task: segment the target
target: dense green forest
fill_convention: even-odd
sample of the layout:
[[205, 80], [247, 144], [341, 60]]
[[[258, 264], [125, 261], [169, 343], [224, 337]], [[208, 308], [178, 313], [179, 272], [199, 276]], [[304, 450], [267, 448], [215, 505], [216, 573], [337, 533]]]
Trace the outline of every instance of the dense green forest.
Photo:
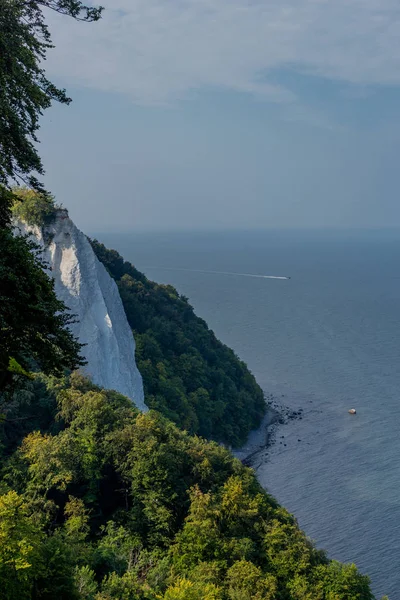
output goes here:
[[92, 245], [99, 259], [117, 282], [128, 320], [133, 330], [137, 346], [137, 365], [143, 376], [147, 406], [157, 410], [191, 433], [218, 440], [234, 446], [244, 443], [250, 430], [257, 427], [265, 411], [265, 401], [262, 391], [245, 364], [236, 357], [233, 351], [220, 342], [202, 319], [196, 316], [187, 299], [181, 295], [170, 285], [159, 285], [149, 280], [114, 250], [110, 250], [94, 239]]
[[360, 575], [354, 566], [328, 561], [324, 553], [316, 550], [299, 529], [294, 519], [260, 487], [253, 472], [218, 444], [191, 436], [154, 411], [144, 414], [138, 413], [129, 400], [115, 392], [101, 390], [75, 373], [69, 378], [58, 379], [39, 376], [20, 385], [8, 402], [1, 428], [3, 458], [0, 483], [0, 567], [1, 597], [5, 600], [310, 600], [372, 600], [367, 577]]

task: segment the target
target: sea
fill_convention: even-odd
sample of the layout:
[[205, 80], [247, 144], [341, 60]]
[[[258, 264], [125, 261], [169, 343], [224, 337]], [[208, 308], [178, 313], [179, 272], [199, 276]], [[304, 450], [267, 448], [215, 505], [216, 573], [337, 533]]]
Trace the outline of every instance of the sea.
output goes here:
[[[294, 515], [307, 535], [332, 558], [354, 563], [371, 578], [373, 590], [377, 597], [387, 593], [392, 600], [400, 599], [400, 231], [389, 230], [280, 230], [98, 234], [99, 239], [120, 253], [153, 280], [174, 285], [180, 293], [188, 297], [197, 314], [204, 318], [220, 339], [232, 348], [247, 364], [266, 393], [291, 410], [302, 410], [302, 418], [290, 420], [275, 432], [275, 441], [256, 464], [257, 475], [263, 486]], [[356, 415], [349, 415], [350, 408], [356, 408]]]

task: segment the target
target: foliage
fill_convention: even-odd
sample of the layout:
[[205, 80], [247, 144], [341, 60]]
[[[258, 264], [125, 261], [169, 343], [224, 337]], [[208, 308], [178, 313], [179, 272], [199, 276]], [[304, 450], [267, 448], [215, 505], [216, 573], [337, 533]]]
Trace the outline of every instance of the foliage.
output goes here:
[[298, 528], [296, 521], [261, 488], [252, 472], [219, 445], [189, 435], [155, 412], [140, 414], [124, 396], [98, 388], [78, 374], [58, 381], [41, 377], [42, 386], [36, 390], [36, 401], [45, 391], [58, 405], [58, 430], [51, 424], [41, 432], [31, 430], [18, 447], [9, 453], [0, 476], [0, 568], [5, 600], [24, 599], [131, 600], [373, 600], [368, 579], [353, 566], [329, 561], [323, 552], [318, 551]]
[[237, 446], [245, 441], [250, 430], [257, 427], [265, 411], [265, 402], [262, 391], [244, 363], [235, 356], [234, 352], [218, 341], [205, 322], [196, 316], [186, 298], [180, 296], [171, 285], [159, 285], [150, 281], [129, 263], [124, 261], [116, 251], [107, 249], [94, 239], [92, 245], [99, 259], [117, 282], [128, 320], [133, 330], [137, 345], [136, 360], [144, 381], [146, 400], [148, 406], [159, 411], [189, 432]]
[[29, 512], [26, 502], [13, 490], [0, 497], [0, 577], [2, 584], [2, 591], [6, 598], [13, 600], [29, 599], [34, 569], [38, 575], [41, 569], [40, 560], [40, 529], [34, 522], [33, 516]]
[[29, 225], [36, 225], [41, 226], [50, 221], [54, 214], [55, 206], [54, 197], [47, 193], [41, 193], [26, 187], [13, 187], [13, 196], [14, 202], [12, 208], [13, 217]]
[[222, 590], [211, 584], [198, 584], [194, 583], [189, 580], [183, 578], [176, 580], [178, 581], [168, 588], [163, 598], [165, 600], [223, 600]]
[[[74, 368], [82, 363], [79, 354], [80, 346], [67, 329], [72, 317], [66, 313], [66, 308], [56, 297], [52, 280], [45, 274], [36, 247], [24, 237], [13, 235], [11, 228], [11, 208], [14, 202], [17, 215], [25, 217], [28, 222], [42, 222], [52, 210], [53, 200], [32, 173], [44, 174], [43, 166], [36, 147], [39, 116], [54, 100], [68, 104], [70, 100], [63, 90], [59, 89], [47, 79], [41, 64], [52, 45], [49, 31], [44, 20], [43, 7], [77, 19], [92, 21], [100, 19], [101, 8], [88, 7], [78, 0], [0, 0], [0, 263], [0, 393], [32, 366], [38, 367], [46, 373], [60, 374], [66, 368]], [[22, 189], [17, 198], [9, 190], [12, 181], [25, 180], [39, 195], [28, 189]]]
[[0, 184], [7, 185], [10, 180], [25, 179], [31, 187], [42, 189], [32, 171], [43, 174], [43, 166], [35, 145], [37, 141], [38, 120], [42, 113], [54, 100], [68, 105], [70, 101], [64, 90], [57, 88], [46, 76], [41, 64], [46, 57], [47, 50], [52, 47], [50, 34], [44, 20], [43, 9], [45, 7], [77, 19], [92, 21], [100, 19], [101, 9], [86, 6], [78, 0], [0, 0]]
[[10, 191], [0, 184], [0, 229], [2, 229], [9, 226], [11, 222], [11, 208], [13, 203], [14, 197]]
[[45, 273], [38, 249], [34, 243], [22, 236], [14, 236], [10, 227], [0, 228], [0, 392], [11, 382], [13, 372], [38, 368], [47, 374], [61, 374], [65, 368], [73, 369], [82, 363], [79, 354], [81, 346], [68, 329], [68, 325], [73, 321], [73, 317], [67, 313], [65, 305], [56, 298], [53, 280]]
[[33, 404], [39, 404], [44, 394], [46, 405], [56, 405], [58, 413], [42, 431], [31, 429], [19, 445], [11, 444], [0, 475], [0, 572], [3, 599], [116, 600], [373, 600], [368, 581], [353, 565], [344, 565], [327, 559], [324, 553], [317, 550], [299, 529], [295, 520], [260, 487], [253, 473], [218, 444], [188, 435], [156, 412], [139, 413], [124, 396], [97, 388], [78, 374], [58, 381], [39, 377], [30, 386], [35, 386]]

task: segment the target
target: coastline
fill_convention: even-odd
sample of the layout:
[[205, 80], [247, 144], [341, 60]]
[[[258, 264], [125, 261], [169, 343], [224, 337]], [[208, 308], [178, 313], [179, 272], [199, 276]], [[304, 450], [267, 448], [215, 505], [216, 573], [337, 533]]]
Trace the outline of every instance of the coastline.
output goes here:
[[[279, 425], [284, 425], [290, 420], [299, 418], [302, 419], [303, 415], [303, 408], [299, 408], [297, 411], [281, 404], [272, 393], [266, 399], [266, 412], [258, 429], [251, 431], [245, 444], [240, 448], [235, 450], [231, 450], [234, 456], [243, 462], [247, 466], [254, 468], [256, 470], [259, 465], [255, 466], [254, 462], [257, 456], [262, 452], [266, 452], [270, 446], [275, 443], [275, 432]], [[263, 461], [266, 455], [267, 454], [263, 454]]]
[[266, 411], [260, 426], [258, 429], [251, 431], [245, 444], [240, 449], [232, 450], [233, 455], [248, 466], [251, 466], [251, 461], [253, 457], [261, 451], [266, 449], [274, 442], [273, 433], [274, 428], [273, 426], [280, 422], [282, 415], [276, 408], [274, 408], [269, 400]]

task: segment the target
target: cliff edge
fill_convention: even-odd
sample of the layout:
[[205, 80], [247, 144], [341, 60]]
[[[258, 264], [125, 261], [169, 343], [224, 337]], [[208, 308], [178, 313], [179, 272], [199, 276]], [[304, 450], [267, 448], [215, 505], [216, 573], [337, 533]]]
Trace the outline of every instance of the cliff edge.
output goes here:
[[88, 363], [82, 370], [98, 385], [108, 389], [113, 389], [129, 397], [139, 409], [146, 410], [142, 380], [135, 361], [135, 341], [125, 313], [117, 286], [102, 263], [98, 260], [87, 238], [75, 225], [65, 209], [57, 209], [50, 223], [42, 226], [28, 225], [18, 220], [15, 225], [17, 233], [28, 234], [43, 248], [43, 259], [48, 265], [49, 273], [54, 278], [57, 295], [78, 319], [70, 328], [83, 346], [82, 353]]

